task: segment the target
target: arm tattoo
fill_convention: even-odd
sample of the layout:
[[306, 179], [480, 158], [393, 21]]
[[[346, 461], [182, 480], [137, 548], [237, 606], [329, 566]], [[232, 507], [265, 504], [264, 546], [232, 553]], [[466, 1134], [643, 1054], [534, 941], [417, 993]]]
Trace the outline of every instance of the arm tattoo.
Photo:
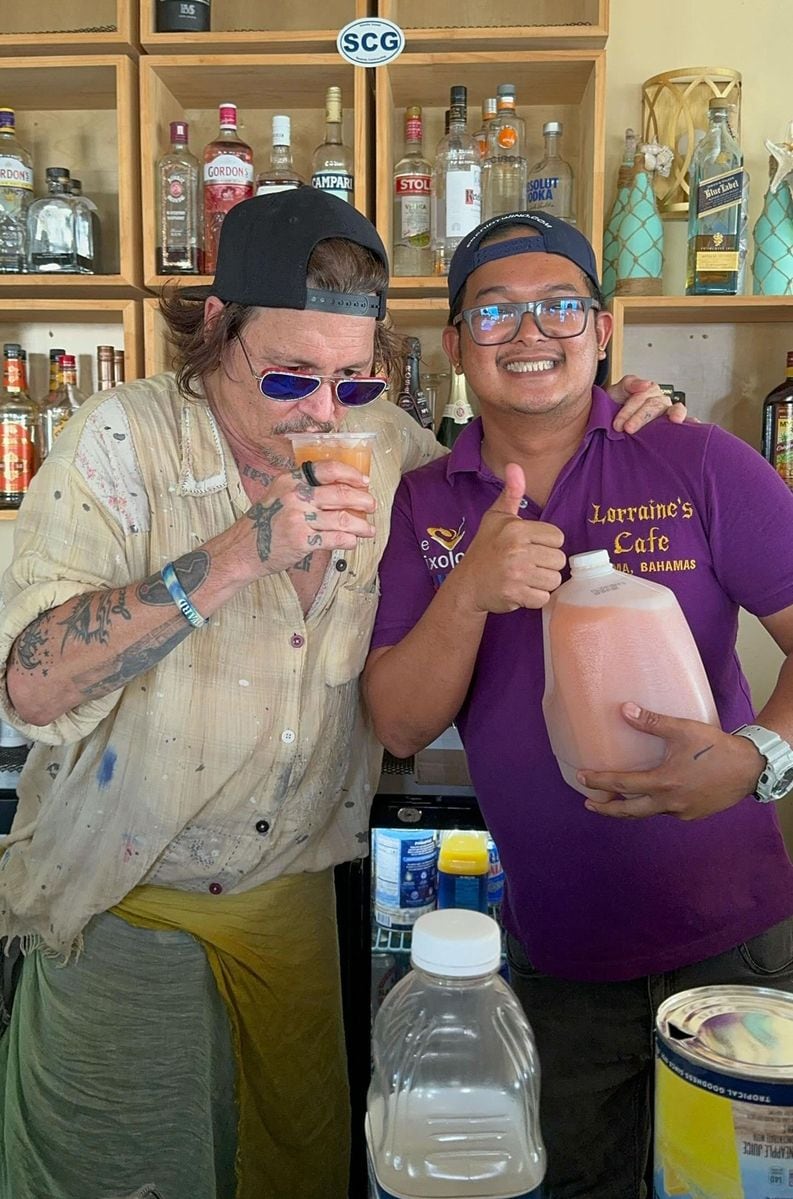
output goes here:
[[276, 499], [268, 504], [258, 503], [252, 506], [246, 514], [255, 526], [257, 551], [262, 562], [267, 561], [270, 556], [272, 548], [272, 523], [274, 518], [283, 507], [280, 500]]
[[44, 624], [48, 614], [44, 613], [25, 628], [21, 634], [17, 637], [14, 643], [12, 657], [23, 670], [32, 671], [43, 665], [43, 659], [50, 657], [49, 651], [45, 648], [50, 640]]
[[[205, 550], [196, 550], [183, 555], [173, 563], [177, 578], [188, 595], [197, 589], [208, 577], [210, 566], [210, 556]], [[138, 585], [136, 595], [143, 604], [168, 606], [174, 603], [158, 572]]]
[[300, 562], [296, 563], [293, 569], [306, 572], [310, 570], [312, 559], [312, 554], [308, 553]]
[[126, 685], [129, 681], [155, 666], [192, 632], [192, 626], [184, 622], [180, 615], [175, 616], [114, 657], [108, 674], [108, 662], [75, 677], [74, 682], [85, 699], [99, 698]]
[[89, 593], [78, 597], [67, 619], [57, 622], [59, 626], [65, 629], [61, 646], [61, 654], [70, 638], [86, 645], [97, 643], [106, 645], [109, 637], [110, 613], [112, 604], [109, 592], [98, 594], [95, 617], [92, 616], [92, 604], [96, 593]]

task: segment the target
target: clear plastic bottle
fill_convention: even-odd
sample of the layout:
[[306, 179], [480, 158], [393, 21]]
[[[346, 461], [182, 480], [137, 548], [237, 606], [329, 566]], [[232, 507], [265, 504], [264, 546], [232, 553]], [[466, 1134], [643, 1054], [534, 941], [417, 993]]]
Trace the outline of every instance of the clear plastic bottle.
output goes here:
[[516, 996], [499, 974], [501, 954], [500, 927], [490, 916], [466, 910], [451, 909], [423, 914], [412, 929], [411, 972], [390, 991], [376, 1015], [373, 1032], [373, 1072], [368, 1094], [366, 1124], [371, 1199], [526, 1199], [537, 1194], [545, 1172], [545, 1152], [539, 1128], [539, 1064], [531, 1028]]
[[584, 795], [598, 796], [602, 793], [587, 791], [576, 779], [576, 771], [585, 767], [594, 770], [646, 770], [661, 764], [665, 751], [664, 739], [633, 729], [621, 715], [621, 704], [631, 701], [661, 714], [720, 725], [710, 686], [695, 640], [674, 593], [665, 586], [614, 569], [606, 550], [596, 550], [571, 556], [571, 578], [555, 591], [543, 611], [545, 678], [543, 710], [551, 744], [565, 782]]
[[562, 122], [546, 122], [543, 127], [545, 146], [544, 157], [529, 170], [526, 194], [526, 206], [529, 211], [546, 211], [575, 225], [575, 214], [573, 198], [573, 172], [571, 166], [560, 154], [560, 142], [563, 131]]

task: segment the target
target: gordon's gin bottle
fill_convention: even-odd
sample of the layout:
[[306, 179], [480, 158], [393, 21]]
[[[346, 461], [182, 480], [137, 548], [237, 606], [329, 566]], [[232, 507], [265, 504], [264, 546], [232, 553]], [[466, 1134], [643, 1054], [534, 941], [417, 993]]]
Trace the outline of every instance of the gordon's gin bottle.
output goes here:
[[253, 154], [250, 146], [237, 136], [237, 107], [229, 102], [219, 105], [219, 136], [206, 146], [203, 157], [203, 209], [204, 243], [203, 273], [211, 275], [216, 271], [217, 250], [221, 227], [227, 213], [238, 203], [253, 196], [254, 192]]
[[580, 793], [600, 797], [602, 793], [588, 791], [576, 779], [577, 769], [626, 771], [651, 769], [662, 763], [667, 745], [662, 738], [632, 728], [621, 714], [621, 704], [631, 701], [660, 714], [720, 725], [711, 690], [693, 635], [673, 591], [663, 585], [615, 570], [605, 549], [571, 556], [571, 578], [555, 591], [543, 611], [545, 670], [544, 715], [551, 745], [564, 780]]

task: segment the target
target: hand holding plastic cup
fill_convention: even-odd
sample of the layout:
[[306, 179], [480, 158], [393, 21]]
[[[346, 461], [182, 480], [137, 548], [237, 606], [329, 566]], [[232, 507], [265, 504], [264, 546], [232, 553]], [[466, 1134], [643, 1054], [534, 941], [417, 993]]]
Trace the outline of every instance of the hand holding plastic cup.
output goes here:
[[314, 432], [290, 434], [289, 438], [292, 443], [296, 466], [300, 467], [306, 462], [335, 461], [351, 466], [364, 475], [370, 475], [372, 450], [377, 435], [373, 432], [352, 432], [337, 431], [329, 433]]

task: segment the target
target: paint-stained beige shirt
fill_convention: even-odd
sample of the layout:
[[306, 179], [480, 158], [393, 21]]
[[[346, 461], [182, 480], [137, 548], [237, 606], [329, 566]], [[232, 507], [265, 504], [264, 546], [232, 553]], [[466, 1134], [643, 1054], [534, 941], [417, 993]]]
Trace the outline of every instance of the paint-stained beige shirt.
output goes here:
[[[378, 431], [370, 482], [377, 501], [376, 537], [336, 554], [306, 616], [286, 573], [263, 578], [245, 588], [152, 669], [113, 694], [83, 704], [44, 727], [27, 726], [11, 706], [3, 676], [0, 709], [9, 722], [36, 741], [20, 779], [18, 813], [0, 862], [0, 935], [40, 936], [54, 949], [69, 951], [92, 914], [108, 909], [140, 882], [216, 893], [247, 889], [286, 873], [318, 870], [365, 853], [369, 802], [377, 783], [381, 752], [361, 710], [358, 679], [367, 651], [377, 603], [377, 567], [388, 533], [391, 501], [401, 475], [442, 453], [433, 436], [384, 398], [346, 416], [345, 427]], [[170, 373], [96, 395], [70, 420], [32, 486], [17, 517], [13, 560], [0, 585], [0, 662], [4, 668], [14, 639], [37, 615], [79, 594], [139, 580], [227, 529], [250, 507], [234, 459], [206, 404], [182, 399]]]

